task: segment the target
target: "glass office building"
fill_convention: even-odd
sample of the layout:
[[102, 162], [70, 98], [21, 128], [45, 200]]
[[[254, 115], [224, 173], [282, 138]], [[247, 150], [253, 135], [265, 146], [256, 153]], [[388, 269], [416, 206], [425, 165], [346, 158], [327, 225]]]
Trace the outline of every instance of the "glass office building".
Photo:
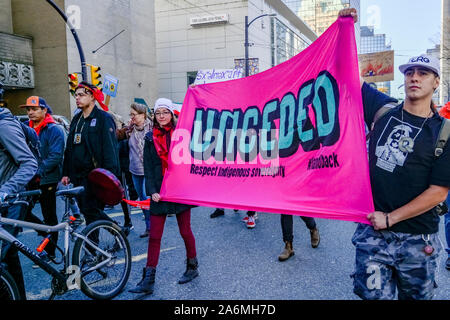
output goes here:
[[[283, 2], [307, 24], [319, 37], [330, 25], [336, 21], [338, 13], [341, 9], [352, 7], [356, 9], [360, 16], [360, 0], [283, 0]], [[355, 34], [358, 47], [359, 47], [360, 29], [359, 20], [355, 25]]]
[[297, 33], [287, 26], [284, 23], [277, 19], [271, 19], [272, 35], [272, 67], [288, 60], [293, 57], [306, 48], [311, 44], [311, 40], [308, 39], [301, 34]]

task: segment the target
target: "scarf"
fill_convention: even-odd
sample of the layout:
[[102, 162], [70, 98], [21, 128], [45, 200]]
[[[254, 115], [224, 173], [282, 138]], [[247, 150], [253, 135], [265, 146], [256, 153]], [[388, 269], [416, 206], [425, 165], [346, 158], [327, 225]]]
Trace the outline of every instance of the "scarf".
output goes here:
[[32, 122], [30, 119], [29, 124], [29, 126], [35, 130], [38, 136], [39, 136], [40, 133], [42, 129], [50, 123], [55, 123], [55, 121], [51, 115], [47, 113], [44, 119], [37, 127], [33, 128], [34, 126], [33, 120]]
[[137, 150], [141, 164], [142, 163], [143, 163], [144, 141], [145, 142], [144, 138], [147, 132], [151, 130], [151, 121], [148, 119], [146, 119], [143, 126], [139, 128], [135, 125], [132, 126], [132, 131], [130, 135], [131, 137], [132, 135], [134, 139], [136, 144]]
[[447, 104], [442, 107], [439, 113], [441, 116], [447, 119], [450, 119], [450, 102], [447, 103]]
[[108, 106], [103, 103], [104, 99], [104, 95], [102, 91], [99, 88], [95, 87], [93, 89], [81, 83], [77, 87], [77, 89], [81, 87], [82, 88], [84, 88], [91, 92], [94, 98], [99, 104], [104, 111], [109, 111], [109, 110]]
[[162, 128], [155, 127], [153, 130], [153, 140], [156, 151], [162, 163], [162, 174], [163, 177], [168, 167], [168, 163], [170, 143], [171, 137], [174, 130], [173, 126], [171, 124]]

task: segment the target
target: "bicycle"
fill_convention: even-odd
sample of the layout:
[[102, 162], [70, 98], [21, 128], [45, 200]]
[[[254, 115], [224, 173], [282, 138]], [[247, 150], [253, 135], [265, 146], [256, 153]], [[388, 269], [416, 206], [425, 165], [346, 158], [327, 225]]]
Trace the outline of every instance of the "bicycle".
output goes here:
[[[75, 231], [80, 226], [79, 221], [70, 214], [68, 201], [83, 191], [83, 187], [74, 188], [58, 191], [56, 195], [65, 197], [65, 213], [60, 224], [53, 226], [33, 223], [0, 217], [0, 240], [8, 242], [52, 277], [51, 287], [52, 291], [49, 300], [53, 300], [57, 295], [62, 295], [71, 290], [79, 289], [87, 296], [93, 299], [111, 299], [118, 295], [126, 285], [131, 269], [131, 251], [127, 238], [121, 230], [115, 223], [104, 220], [99, 220], [87, 225], [81, 233]], [[64, 230], [64, 251], [57, 246], [58, 251], [62, 254], [62, 261], [50, 260], [56, 264], [64, 263], [63, 269], [59, 271], [24, 244], [4, 229], [1, 225], [12, 225], [16, 227], [28, 228], [48, 234], [52, 232], [59, 232]], [[17, 286], [13, 279], [4, 266], [0, 265], [0, 299], [11, 300], [17, 300], [21, 298], [18, 293]], [[7, 208], [13, 205], [23, 205], [28, 206], [28, 202], [23, 199], [40, 194], [40, 190], [33, 190], [8, 196], [4, 202], [0, 204], [0, 208]], [[43, 249], [50, 239], [48, 235], [37, 249]], [[72, 257], [70, 260], [70, 242], [74, 242]]]

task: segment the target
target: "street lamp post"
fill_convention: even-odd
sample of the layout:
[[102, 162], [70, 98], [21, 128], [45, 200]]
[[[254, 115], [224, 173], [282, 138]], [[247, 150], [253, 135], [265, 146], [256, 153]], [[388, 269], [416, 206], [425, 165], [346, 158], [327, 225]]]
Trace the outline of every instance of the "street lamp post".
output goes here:
[[259, 16], [258, 16], [249, 22], [248, 21], [248, 16], [245, 16], [245, 44], [244, 42], [245, 50], [245, 77], [248, 77], [249, 73], [249, 68], [248, 64], [249, 56], [249, 50], [248, 33], [248, 29], [251, 24], [256, 20], [265, 16], [276, 16], [276, 14], [263, 14]]

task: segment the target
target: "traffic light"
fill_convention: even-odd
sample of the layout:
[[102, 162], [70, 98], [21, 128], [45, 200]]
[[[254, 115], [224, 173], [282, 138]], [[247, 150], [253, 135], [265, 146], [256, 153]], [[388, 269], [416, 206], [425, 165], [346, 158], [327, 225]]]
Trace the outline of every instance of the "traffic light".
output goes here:
[[98, 66], [90, 65], [91, 71], [91, 83], [96, 86], [100, 88], [102, 83], [99, 78], [102, 76], [99, 73], [99, 71], [102, 69]]
[[69, 91], [73, 94], [75, 93], [75, 89], [77, 88], [78, 84], [78, 74], [74, 73], [68, 75], [69, 79], [69, 83], [70, 89]]

